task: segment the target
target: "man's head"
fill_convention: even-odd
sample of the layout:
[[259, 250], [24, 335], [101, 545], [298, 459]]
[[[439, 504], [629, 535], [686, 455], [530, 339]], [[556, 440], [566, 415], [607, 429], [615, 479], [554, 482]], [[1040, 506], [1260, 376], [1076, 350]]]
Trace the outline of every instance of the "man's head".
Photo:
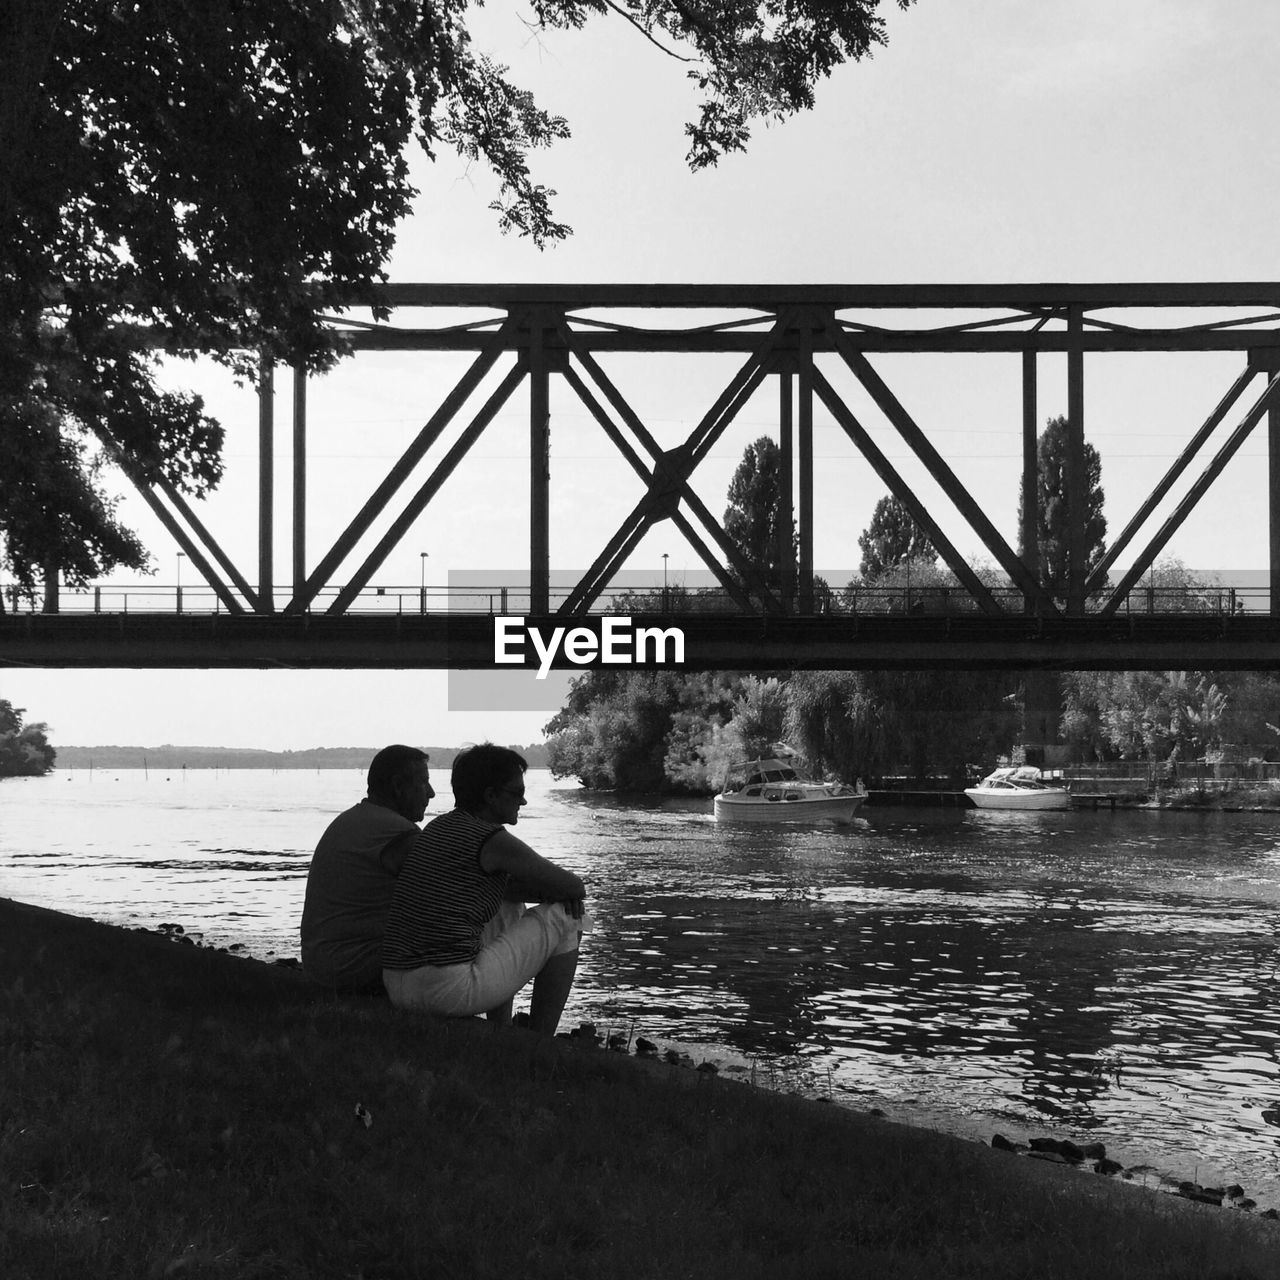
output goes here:
[[429, 780], [429, 755], [420, 749], [400, 744], [394, 744], [380, 750], [372, 760], [368, 774], [368, 799], [393, 810], [414, 823], [423, 821], [428, 803], [435, 794]]
[[513, 822], [517, 820], [519, 806], [524, 803], [523, 776], [527, 767], [525, 759], [513, 750], [490, 743], [483, 743], [463, 750], [455, 759], [452, 767], [451, 782], [456, 806], [474, 814], [494, 805], [501, 811], [500, 821]]

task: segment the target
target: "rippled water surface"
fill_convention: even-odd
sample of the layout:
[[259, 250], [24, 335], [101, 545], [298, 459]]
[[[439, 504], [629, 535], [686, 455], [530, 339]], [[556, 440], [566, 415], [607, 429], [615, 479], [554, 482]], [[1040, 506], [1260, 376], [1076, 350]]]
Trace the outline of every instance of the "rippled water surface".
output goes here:
[[[1198, 1180], [1239, 1180], [1263, 1205], [1280, 1203], [1280, 975], [1280, 816], [1154, 812], [1007, 814], [975, 811], [865, 810], [851, 825], [727, 826], [714, 823], [708, 802], [632, 803], [592, 796], [533, 771], [518, 834], [589, 881], [597, 925], [583, 953], [577, 993], [567, 1015], [695, 1046], [695, 1054], [752, 1065], [759, 1076], [795, 1079], [834, 1097], [979, 1137], [1049, 1131], [1103, 1142], [1124, 1163], [1149, 1163]], [[358, 772], [96, 770], [0, 783], [0, 894], [120, 923], [178, 922], [217, 943], [242, 942], [257, 954], [294, 955], [308, 856], [328, 819], [363, 793]]]

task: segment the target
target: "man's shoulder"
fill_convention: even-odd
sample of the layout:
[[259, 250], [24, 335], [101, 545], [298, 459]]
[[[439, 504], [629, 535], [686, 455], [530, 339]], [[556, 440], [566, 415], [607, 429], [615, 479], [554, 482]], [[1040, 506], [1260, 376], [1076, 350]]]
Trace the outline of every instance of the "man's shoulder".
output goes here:
[[363, 799], [333, 818], [321, 838], [321, 844], [346, 840], [355, 835], [366, 837], [384, 835], [388, 838], [418, 829], [416, 825], [407, 818], [391, 809], [367, 799]]

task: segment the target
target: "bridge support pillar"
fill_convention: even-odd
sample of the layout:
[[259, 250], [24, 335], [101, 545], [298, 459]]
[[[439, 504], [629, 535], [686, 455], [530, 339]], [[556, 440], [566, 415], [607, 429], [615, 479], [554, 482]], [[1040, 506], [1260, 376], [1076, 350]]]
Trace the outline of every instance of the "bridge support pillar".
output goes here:
[[271, 613], [275, 612], [274, 599], [274, 367], [271, 358], [265, 355], [261, 358], [258, 387], [259, 407], [259, 564], [258, 607], [260, 612]]
[[[1280, 616], [1280, 405], [1273, 402], [1267, 412], [1268, 436], [1269, 576], [1269, 592], [1270, 612], [1272, 616]], [[1272, 368], [1273, 377], [1276, 370]]]
[[796, 563], [794, 549], [794, 434], [793, 375], [789, 370], [779, 374], [780, 478], [782, 510], [778, 528], [776, 557], [781, 569], [782, 578], [780, 585], [784, 611], [793, 612], [796, 598]]
[[[1273, 401], [1267, 409], [1268, 481], [1268, 558], [1270, 615], [1280, 617], [1280, 405]], [[1280, 370], [1280, 352], [1273, 348], [1254, 348], [1249, 353], [1248, 369], [1263, 372], [1269, 378], [1274, 378]]]
[[550, 521], [549, 506], [550, 450], [549, 364], [546, 343], [548, 329], [564, 320], [562, 313], [540, 314], [536, 312], [531, 316], [526, 353], [530, 390], [530, 613], [543, 617], [550, 613]]
[[[1027, 351], [1022, 354], [1022, 406], [1023, 448], [1020, 538], [1019, 554], [1029, 574], [1039, 580], [1038, 528], [1039, 524], [1038, 428], [1037, 359], [1035, 351]], [[1024, 613], [1035, 613], [1037, 603], [1029, 596], [1024, 596]]]
[[812, 337], [806, 333], [801, 340], [799, 375], [798, 453], [799, 481], [799, 605], [802, 613], [811, 614], [814, 608], [813, 555], [813, 408], [814, 401]]
[[305, 545], [306, 541], [307, 433], [306, 410], [307, 376], [304, 366], [296, 365], [293, 371], [293, 495], [292, 588], [294, 595], [300, 594], [306, 582], [306, 564]]
[[1068, 517], [1068, 561], [1066, 611], [1069, 616], [1082, 616], [1085, 611], [1085, 588], [1087, 576], [1085, 529], [1087, 509], [1087, 488], [1084, 455], [1084, 386], [1082, 334], [1083, 330], [1083, 309], [1076, 304], [1068, 308], [1068, 329], [1071, 339], [1067, 354], [1068, 443], [1065, 470]]

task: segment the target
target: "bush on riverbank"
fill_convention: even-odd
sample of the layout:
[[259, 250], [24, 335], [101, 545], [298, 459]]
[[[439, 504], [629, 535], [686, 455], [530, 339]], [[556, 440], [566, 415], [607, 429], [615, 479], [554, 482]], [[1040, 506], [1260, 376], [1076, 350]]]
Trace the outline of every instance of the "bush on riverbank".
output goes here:
[[1280, 810], [1280, 787], [1270, 782], [1228, 780], [1220, 783], [1189, 786], [1158, 787], [1149, 802], [1149, 807], [1162, 808], [1217, 810]]
[[288, 1278], [627, 1276], [740, 1280], [745, 1277], [1101, 1277], [1262, 1280], [1279, 1275], [1280, 1228], [1242, 1215], [1207, 1208], [813, 1103], [771, 1095], [712, 1076], [468, 1022], [441, 1023], [399, 1014], [382, 1003], [318, 996], [296, 972], [0, 901], [0, 1274], [20, 1280], [73, 1276]]
[[8, 700], [0, 699], [0, 778], [42, 776], [52, 770], [57, 753], [47, 741], [47, 725], [43, 723], [23, 723], [24, 708], [15, 708]]

